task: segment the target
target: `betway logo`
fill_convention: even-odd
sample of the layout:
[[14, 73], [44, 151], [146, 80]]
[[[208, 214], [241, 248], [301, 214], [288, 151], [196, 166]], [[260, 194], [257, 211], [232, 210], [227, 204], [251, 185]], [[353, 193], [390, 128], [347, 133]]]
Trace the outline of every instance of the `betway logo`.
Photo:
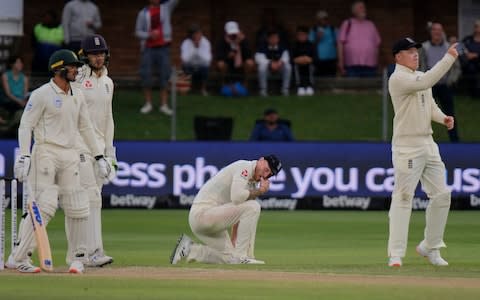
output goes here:
[[281, 199], [270, 197], [272, 198], [264, 199], [257, 199], [262, 209], [280, 209], [295, 210], [297, 204], [297, 200], [295, 199]]
[[156, 201], [156, 197], [154, 196], [136, 196], [131, 194], [123, 195], [118, 196], [114, 194], [112, 194], [110, 198], [110, 205], [113, 207], [142, 207], [150, 209], [154, 208]]
[[331, 197], [324, 195], [323, 198], [323, 207], [326, 208], [359, 208], [363, 210], [364, 210], [368, 209], [371, 199], [368, 197], [350, 197], [342, 195], [342, 196], [335, 197]]
[[480, 207], [480, 197], [477, 196], [473, 194], [471, 194], [470, 197], [470, 205], [473, 207]]

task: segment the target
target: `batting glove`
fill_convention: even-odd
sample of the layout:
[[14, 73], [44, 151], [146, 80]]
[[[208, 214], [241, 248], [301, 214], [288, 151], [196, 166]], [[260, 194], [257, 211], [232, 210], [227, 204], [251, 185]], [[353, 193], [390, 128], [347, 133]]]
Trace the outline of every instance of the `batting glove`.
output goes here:
[[14, 177], [20, 182], [27, 180], [30, 169], [30, 167], [31, 159], [29, 155], [19, 155], [21, 156], [17, 156], [17, 157], [14, 164]]
[[103, 155], [99, 155], [95, 157], [96, 161], [96, 166], [97, 174], [99, 178], [103, 183], [107, 183], [110, 174], [112, 169], [110, 164], [107, 161]]
[[108, 156], [105, 158], [111, 168], [111, 169], [110, 173], [108, 177], [108, 181], [112, 181], [116, 176], [116, 172], [118, 169], [118, 167], [116, 159], [113, 157], [108, 157]]

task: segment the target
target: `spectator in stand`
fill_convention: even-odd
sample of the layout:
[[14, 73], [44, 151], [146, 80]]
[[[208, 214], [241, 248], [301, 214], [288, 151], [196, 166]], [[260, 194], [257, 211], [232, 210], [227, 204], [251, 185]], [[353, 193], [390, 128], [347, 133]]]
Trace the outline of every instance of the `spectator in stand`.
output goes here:
[[[432, 97], [438, 101], [443, 112], [447, 115], [455, 118], [455, 126], [450, 130], [447, 131], [451, 142], [455, 143], [459, 142], [458, 129], [458, 121], [454, 111], [454, 90], [453, 86], [458, 80], [461, 75], [461, 65], [457, 59], [451, 68], [432, 88]], [[422, 43], [422, 50], [420, 51], [419, 64], [419, 70], [425, 72], [429, 70], [442, 59], [449, 49], [450, 45], [446, 40], [446, 36], [441, 23], [433, 22], [430, 28], [430, 39]]]
[[149, 0], [149, 5], [144, 8], [138, 13], [136, 21], [135, 34], [141, 41], [141, 59], [140, 74], [142, 81], [145, 103], [139, 111], [143, 114], [151, 112], [153, 108], [152, 103], [152, 74], [154, 69], [158, 73], [160, 84], [160, 99], [161, 105], [159, 111], [170, 117], [172, 112], [168, 105], [168, 93], [167, 86], [171, 71], [170, 60], [170, 46], [172, 37], [171, 15], [179, 0], [162, 1], [156, 0]]
[[263, 117], [263, 121], [257, 121], [255, 126], [251, 134], [250, 141], [254, 141], [287, 142], [294, 140], [293, 135], [290, 129], [289, 122], [280, 119], [277, 111], [273, 108], [269, 108], [264, 111]]
[[53, 53], [61, 48], [64, 41], [64, 32], [62, 27], [59, 22], [57, 13], [53, 10], [47, 10], [42, 16], [42, 21], [34, 26], [32, 37], [32, 44], [34, 51], [32, 62], [32, 73], [44, 75], [48, 75], [48, 60]]
[[318, 11], [316, 16], [317, 20], [317, 24], [310, 29], [309, 39], [316, 47], [316, 53], [314, 62], [315, 66], [315, 75], [319, 76], [332, 77], [336, 76], [337, 66], [337, 37], [336, 30], [329, 22], [328, 17], [328, 13], [323, 10]]
[[462, 67], [466, 80], [468, 84], [470, 95], [475, 98], [480, 98], [480, 19], [475, 21], [474, 26], [474, 30], [473, 34], [466, 37], [462, 40], [462, 42], [464, 49], [464, 53], [461, 58], [462, 60]]
[[81, 41], [85, 38], [94, 34], [102, 27], [102, 23], [99, 10], [96, 4], [89, 0], [72, 0], [65, 4], [62, 15], [62, 24], [64, 32], [64, 41], [66, 44], [67, 48], [77, 53], [81, 47]]
[[208, 39], [203, 34], [201, 29], [197, 24], [193, 24], [188, 31], [188, 37], [182, 42], [181, 49], [182, 68], [185, 73], [191, 75], [193, 84], [200, 83], [202, 95], [207, 96], [206, 82], [207, 82], [209, 68], [212, 60], [211, 45]]
[[9, 59], [7, 71], [2, 74], [2, 82], [0, 90], [0, 125], [2, 125], [0, 129], [0, 136], [4, 138], [15, 138], [18, 132], [18, 128], [23, 110], [27, 102], [29, 93], [29, 79], [23, 72], [24, 63], [21, 57], [17, 56], [14, 56]]
[[305, 26], [298, 26], [296, 36], [296, 41], [292, 50], [292, 57], [293, 59], [295, 76], [297, 88], [297, 96], [314, 95], [313, 84], [313, 74], [314, 68], [313, 64], [315, 55], [315, 48], [313, 44], [308, 39], [308, 35], [309, 29]]
[[[243, 76], [244, 84], [246, 87], [247, 83], [247, 74], [254, 72], [255, 64], [252, 57], [252, 54], [245, 36], [240, 30], [238, 23], [234, 21], [230, 21], [225, 24], [224, 28], [225, 34], [218, 44], [216, 53], [217, 67], [221, 74], [223, 83], [226, 81], [226, 76], [232, 77]], [[232, 81], [230, 77], [228, 81]]]
[[264, 97], [268, 96], [267, 85], [268, 76], [273, 73], [280, 73], [282, 77], [282, 87], [281, 94], [288, 97], [291, 72], [290, 58], [288, 49], [278, 43], [280, 40], [278, 32], [274, 31], [268, 33], [267, 42], [265, 45], [258, 49], [255, 55], [255, 60], [258, 67], [258, 77], [260, 89], [260, 95]]
[[264, 8], [262, 14], [260, 22], [261, 22], [261, 27], [257, 30], [256, 35], [256, 49], [265, 46], [269, 32], [276, 31], [279, 35], [279, 44], [284, 47], [289, 48], [289, 35], [285, 27], [279, 19], [276, 9], [272, 8]]
[[367, 11], [364, 1], [355, 1], [352, 5], [352, 11], [353, 17], [343, 21], [340, 30], [337, 46], [338, 50], [338, 67], [341, 74], [350, 77], [371, 77], [377, 75], [379, 45], [382, 42], [378, 32], [373, 22], [367, 19]]
[[23, 72], [24, 63], [22, 58], [18, 56], [14, 56], [9, 59], [8, 65], [9, 69], [2, 74], [2, 86], [5, 96], [2, 106], [12, 114], [19, 110], [21, 110], [25, 107], [29, 89], [29, 79]]

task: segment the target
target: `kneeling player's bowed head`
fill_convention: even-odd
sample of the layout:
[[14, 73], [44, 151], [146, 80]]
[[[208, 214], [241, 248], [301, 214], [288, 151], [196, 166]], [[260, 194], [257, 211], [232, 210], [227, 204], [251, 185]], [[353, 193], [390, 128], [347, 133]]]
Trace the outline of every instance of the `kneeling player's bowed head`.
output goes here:
[[273, 176], [277, 175], [282, 168], [282, 165], [280, 161], [275, 155], [271, 154], [272, 155], [264, 156], [264, 159], [267, 161]]

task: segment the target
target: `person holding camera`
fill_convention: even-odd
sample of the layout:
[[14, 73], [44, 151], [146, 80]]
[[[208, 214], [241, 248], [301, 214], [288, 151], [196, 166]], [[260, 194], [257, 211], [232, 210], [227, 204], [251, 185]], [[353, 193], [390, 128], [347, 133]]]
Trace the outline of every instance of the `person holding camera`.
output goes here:
[[253, 72], [255, 65], [252, 58], [252, 54], [245, 36], [240, 30], [238, 23], [234, 21], [230, 21], [226, 23], [224, 28], [225, 34], [221, 41], [218, 44], [216, 53], [217, 67], [221, 74], [223, 83], [225, 83], [227, 75], [234, 78], [242, 76], [245, 86], [247, 81], [246, 74]]
[[258, 72], [260, 91], [260, 95], [264, 97], [268, 96], [267, 89], [267, 80], [269, 75], [273, 73], [280, 73], [282, 77], [282, 95], [288, 96], [291, 72], [290, 57], [288, 49], [279, 43], [280, 39], [278, 31], [269, 31], [267, 38], [267, 43], [265, 46], [261, 46], [257, 51], [255, 55], [255, 60], [258, 66]]

